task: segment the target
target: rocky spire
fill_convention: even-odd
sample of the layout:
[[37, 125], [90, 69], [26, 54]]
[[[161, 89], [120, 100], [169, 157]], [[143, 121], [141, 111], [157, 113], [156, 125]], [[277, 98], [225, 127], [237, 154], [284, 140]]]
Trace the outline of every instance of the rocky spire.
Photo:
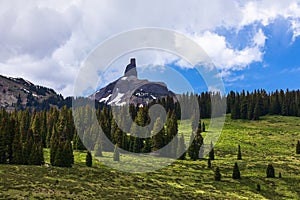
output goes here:
[[124, 76], [133, 76], [137, 77], [136, 63], [135, 58], [131, 58], [130, 63], [131, 64], [128, 64], [125, 70]]

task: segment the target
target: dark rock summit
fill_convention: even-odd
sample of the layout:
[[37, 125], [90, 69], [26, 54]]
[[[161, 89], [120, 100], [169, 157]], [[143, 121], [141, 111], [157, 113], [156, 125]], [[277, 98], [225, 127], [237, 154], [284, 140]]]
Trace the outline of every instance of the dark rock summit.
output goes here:
[[106, 87], [102, 88], [94, 94], [89, 97], [92, 99], [98, 101], [101, 103], [105, 103], [109, 105], [115, 105], [119, 106], [127, 104], [145, 105], [154, 100], [155, 100], [167, 97], [171, 97], [176, 101], [176, 95], [171, 91], [167, 87], [165, 83], [159, 82], [152, 82], [145, 80], [138, 79], [136, 67], [136, 59], [132, 58], [126, 68], [123, 76], [117, 80], [108, 84]]
[[129, 76], [133, 76], [137, 77], [136, 63], [135, 58], [131, 58], [130, 63], [131, 64], [128, 64], [125, 70], [124, 75], [124, 76], [129, 77]]

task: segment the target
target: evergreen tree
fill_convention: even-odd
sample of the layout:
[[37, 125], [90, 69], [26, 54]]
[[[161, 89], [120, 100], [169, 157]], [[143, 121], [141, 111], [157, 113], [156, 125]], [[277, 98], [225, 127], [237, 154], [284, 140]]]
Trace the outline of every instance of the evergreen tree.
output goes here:
[[6, 134], [7, 134], [5, 139], [7, 147], [7, 158], [9, 163], [13, 162], [12, 161], [13, 153], [12, 144], [13, 146], [14, 135], [17, 134], [18, 134], [19, 130], [17, 119], [17, 111], [15, 110], [11, 115], [6, 123], [7, 123], [6, 128]]
[[270, 114], [280, 114], [280, 109], [281, 111], [279, 100], [279, 94], [277, 90], [276, 91], [276, 92], [272, 94], [271, 99], [271, 109], [270, 107], [271, 111]]
[[88, 167], [92, 167], [92, 156], [89, 150], [86, 155], [86, 166]]
[[239, 119], [240, 117], [240, 108], [239, 101], [238, 97], [237, 97], [233, 106], [231, 109], [231, 119]]
[[[99, 123], [104, 133], [108, 140], [112, 141], [111, 133], [112, 127], [112, 119], [111, 115], [112, 115], [111, 111], [105, 106], [104, 106], [103, 110], [102, 110], [100, 115], [100, 119]], [[102, 150], [105, 151], [112, 151], [112, 149], [110, 145], [106, 142], [105, 143], [106, 139], [103, 134], [103, 136], [101, 136], [103, 143], [102, 141]]]
[[86, 149], [80, 137], [76, 132], [74, 135], [73, 142], [74, 151], [75, 150], [86, 150]]
[[[29, 110], [28, 108], [23, 112], [21, 112], [19, 122], [19, 129], [20, 137], [25, 134], [27, 134], [28, 131], [30, 127], [30, 123], [31, 119]], [[21, 142], [26, 142], [22, 140]], [[25, 139], [24, 137], [23, 139]]]
[[39, 161], [39, 156], [36, 150], [37, 150], [37, 145], [34, 143], [32, 146], [32, 147], [30, 155], [28, 162], [29, 165], [37, 165], [37, 164]]
[[66, 107], [64, 106], [61, 110], [59, 114], [58, 120], [56, 125], [52, 130], [52, 135], [50, 141], [50, 161], [52, 165], [60, 167], [71, 167], [74, 163], [74, 158], [72, 145], [70, 139], [70, 138], [74, 136], [71, 129], [69, 120], [71, 120], [70, 115]]
[[268, 164], [267, 171], [266, 169], [267, 178], [275, 178], [275, 170], [273, 166], [271, 165], [273, 164]]
[[140, 153], [142, 149], [142, 142], [141, 138], [135, 137], [134, 138], [132, 148], [132, 152], [136, 153]]
[[151, 152], [151, 142], [149, 138], [147, 138], [143, 140], [143, 144], [142, 153], [147, 153]]
[[300, 154], [300, 141], [298, 141], [296, 147], [296, 154]]
[[51, 108], [51, 109], [48, 114], [47, 117], [47, 130], [46, 143], [46, 147], [49, 148], [50, 148], [51, 139], [53, 131], [53, 129], [55, 125], [57, 122], [58, 116], [58, 112], [56, 108]]
[[55, 157], [54, 157], [52, 165], [54, 166], [63, 167], [67, 167], [65, 166], [66, 164], [64, 156], [64, 146], [63, 142], [59, 142], [57, 146], [57, 148], [55, 152], [56, 152], [55, 155]]
[[214, 177], [215, 181], [221, 181], [221, 179], [222, 175], [221, 175], [219, 167], [217, 167], [215, 171], [215, 176]]
[[32, 163], [28, 163], [30, 162], [30, 159], [34, 143], [33, 137], [33, 133], [32, 129], [29, 129], [24, 143], [23, 146], [23, 152], [22, 150], [23, 158], [23, 164], [27, 165]]
[[[199, 153], [200, 149], [203, 144], [203, 138], [201, 134], [201, 121], [199, 121], [198, 126], [195, 137], [194, 138], [194, 133], [192, 133], [190, 140], [191, 145], [190, 146], [188, 150], [188, 154], [192, 160], [196, 160], [199, 159]], [[193, 138], [195, 139], [192, 139]]]
[[257, 103], [254, 108], [253, 119], [254, 120], [259, 120], [260, 115], [260, 111], [259, 104]]
[[214, 160], [215, 159], [214, 150], [213, 144], [211, 141], [211, 148], [210, 146], [211, 151], [209, 153], [209, 158], [210, 160]]
[[95, 152], [95, 156], [98, 157], [102, 157], [103, 156], [102, 151], [102, 147], [100, 139], [98, 139], [94, 149]]
[[[10, 163], [15, 164], [23, 164], [24, 159], [23, 156], [22, 152], [23, 150], [23, 145], [21, 135], [19, 130], [20, 130], [20, 124], [18, 124], [19, 127], [17, 127], [15, 132], [13, 141], [12, 146], [12, 157]], [[20, 117], [22, 117], [21, 115]]]
[[113, 143], [119, 145], [117, 146], [122, 147], [123, 132], [122, 131], [118, 126], [117, 128], [116, 128], [114, 133], [112, 133], [112, 141]]
[[[121, 148], [122, 148], [127, 151], [129, 150], [129, 141], [127, 140], [129, 140], [127, 135], [128, 134], [123, 132], [122, 135], [122, 141]], [[146, 152], [150, 152], [151, 148], [150, 144], [150, 140], [148, 137], [149, 143], [149, 150]]]
[[286, 101], [283, 101], [281, 109], [281, 115], [286, 116], [288, 116], [288, 107]]
[[171, 142], [171, 145], [166, 148], [168, 148], [167, 151], [168, 151], [167, 156], [174, 158], [176, 157], [178, 141], [178, 138], [176, 137], [178, 132], [178, 127], [177, 118], [174, 111], [170, 114], [170, 112], [169, 111], [166, 123], [166, 143]]
[[38, 160], [38, 165], [42, 165], [45, 164], [44, 156], [43, 145], [41, 141], [38, 145], [37, 149], [38, 153], [39, 161]]
[[257, 184], [257, 188], [256, 189], [258, 192], [261, 191], [261, 187], [260, 184]]
[[13, 143], [13, 154], [12, 163], [15, 164], [23, 164], [23, 160], [24, 160], [22, 152], [23, 150], [23, 146], [20, 140], [21, 139], [17, 137], [19, 136], [16, 136]]
[[241, 177], [240, 178], [240, 173], [239, 168], [237, 163], [235, 163], [233, 170], [232, 178], [235, 179], [240, 179]]
[[16, 108], [18, 110], [23, 110], [22, 99], [20, 94], [18, 94], [16, 105], [15, 109]]
[[59, 141], [57, 137], [55, 127], [53, 127], [52, 132], [51, 140], [50, 145], [50, 162], [53, 166], [54, 165], [55, 157], [56, 157], [56, 153], [58, 149], [58, 143]]
[[73, 152], [70, 141], [68, 140], [64, 140], [66, 141], [60, 141], [58, 144], [58, 148], [57, 146], [55, 157], [53, 163], [54, 166], [63, 167], [72, 167], [72, 164], [74, 164], [74, 159]]
[[241, 119], [247, 119], [248, 108], [247, 101], [248, 100], [244, 99], [242, 100], [241, 109], [241, 117], [240, 115]]
[[74, 163], [74, 158], [72, 145], [70, 140], [66, 140], [65, 143], [64, 149], [66, 152], [66, 157], [68, 162], [67, 166], [69, 167], [73, 167], [72, 166]]
[[[148, 111], [146, 107], [142, 107], [138, 109], [137, 116], [135, 120], [136, 124], [139, 126], [144, 127], [149, 124], [150, 120], [150, 119], [147, 113]], [[137, 133], [140, 138], [144, 137], [146, 138], [150, 136], [150, 131], [152, 130], [144, 129], [144, 132], [138, 131]]]
[[252, 120], [253, 118], [254, 107], [253, 102], [250, 102], [248, 106], [248, 110], [247, 115], [248, 120]]
[[120, 154], [118, 148], [118, 147], [116, 144], [115, 147], [113, 157], [113, 161], [120, 161]]
[[133, 139], [132, 144], [131, 151], [135, 153], [140, 153], [142, 149], [142, 141], [140, 137], [139, 139], [139, 129], [136, 123], [132, 123], [132, 124], [131, 128], [130, 133]]
[[155, 134], [152, 137], [152, 151], [156, 151], [162, 148], [164, 145], [165, 130], [162, 124], [161, 119], [162, 118], [157, 118], [155, 122], [153, 127], [152, 134]]
[[186, 152], [184, 151], [186, 151], [186, 147], [183, 134], [182, 134], [179, 140], [178, 148], [177, 153], [177, 157], [178, 155], [180, 160], [184, 160], [186, 156]]
[[5, 141], [6, 136], [3, 130], [1, 130], [2, 129], [0, 125], [0, 163], [1, 164], [5, 164], [7, 161], [6, 162], [7, 158], [6, 160], [7, 151], [7, 147]]
[[238, 160], [242, 160], [241, 148], [239, 144], [238, 147], [238, 151], [237, 158]]
[[211, 160], [209, 158], [207, 163], [208, 167], [208, 168], [212, 168], [211, 164]]
[[175, 135], [169, 144], [169, 146], [167, 146], [167, 150], [169, 152], [165, 155], [168, 157], [172, 158], [176, 158], [178, 149], [178, 137], [179, 136]]
[[192, 131], [196, 131], [198, 126], [199, 126], [199, 121], [196, 120], [195, 114], [193, 115], [192, 116], [191, 121]]

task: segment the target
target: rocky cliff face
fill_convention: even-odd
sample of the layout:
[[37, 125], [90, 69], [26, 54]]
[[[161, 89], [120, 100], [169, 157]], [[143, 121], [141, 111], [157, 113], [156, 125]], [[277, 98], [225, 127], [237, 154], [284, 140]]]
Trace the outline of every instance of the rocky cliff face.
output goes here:
[[171, 91], [167, 87], [164, 83], [160, 82], [151, 82], [147, 80], [142, 80], [138, 79], [136, 67], [136, 59], [132, 58], [126, 68], [123, 76], [117, 80], [109, 84], [92, 95], [91, 94], [90, 98], [109, 105], [115, 105], [119, 106], [127, 104], [144, 105], [154, 100], [163, 98], [168, 96], [173, 97], [176, 101], [176, 95]]

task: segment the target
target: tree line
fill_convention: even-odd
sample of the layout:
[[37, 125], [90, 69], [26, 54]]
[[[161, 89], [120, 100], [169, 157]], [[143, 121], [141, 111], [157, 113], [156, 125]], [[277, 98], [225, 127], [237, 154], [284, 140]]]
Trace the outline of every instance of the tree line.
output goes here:
[[258, 120], [260, 116], [268, 115], [272, 115], [295, 116], [300, 117], [300, 90], [294, 91], [285, 90], [287, 91], [280, 90], [276, 90], [275, 92], [268, 93], [264, 90], [254, 90], [252, 93], [243, 91], [239, 93], [231, 91], [227, 96], [227, 113], [231, 113], [231, 119], [239, 119]]
[[[121, 107], [117, 111], [106, 106], [97, 110], [96, 115], [90, 115], [92, 108], [88, 106], [79, 107], [74, 114], [76, 119], [83, 119], [79, 127], [77, 138], [82, 138], [83, 142], [89, 151], [94, 151], [96, 155], [102, 155], [102, 151], [115, 151], [115, 145], [121, 149], [121, 152], [146, 153], [154, 152], [156, 155], [161, 156], [174, 158], [179, 157], [184, 158], [186, 147], [183, 135], [178, 135], [178, 117], [174, 108], [170, 109], [167, 113], [166, 119], [164, 121], [163, 116], [158, 116], [152, 123], [148, 114], [150, 104], [142, 107], [131, 105], [129, 107], [125, 106]], [[205, 124], [200, 121], [194, 122], [193, 129], [196, 135], [193, 135], [192, 138], [196, 137], [201, 138], [199, 144], [201, 146], [203, 142], [203, 137], [199, 134], [204, 130], [205, 132]], [[100, 123], [99, 124], [91, 123], [96, 120]], [[104, 132], [100, 134], [99, 127]], [[130, 110], [129, 114], [126, 110]], [[89, 116], [93, 116], [90, 119]]]
[[[210, 117], [211, 101], [212, 97], [223, 101], [225, 97], [217, 93], [210, 93], [206, 92], [199, 95], [195, 94], [184, 94], [178, 97], [181, 101], [176, 101], [172, 98], [165, 98], [152, 102], [148, 105], [141, 106], [133, 105], [119, 107], [118, 114], [110, 106], [101, 104], [96, 104], [96, 116], [91, 115], [92, 108], [88, 106], [80, 106], [73, 114], [71, 109], [66, 106], [60, 108], [52, 107], [48, 110], [38, 111], [32, 111], [28, 109], [10, 112], [8, 112], [4, 109], [0, 110], [0, 163], [22, 164], [39, 165], [44, 163], [43, 148], [50, 148], [50, 161], [53, 166], [70, 167], [74, 164], [73, 150], [84, 150], [93, 151], [97, 156], [101, 156], [103, 151], [115, 151], [115, 145], [124, 150], [136, 153], [144, 153], [157, 152], [159, 156], [163, 156], [175, 158], [185, 159], [185, 151], [186, 147], [183, 135], [178, 135], [178, 120], [187, 117], [189, 112], [191, 113], [195, 112], [193, 109], [195, 105], [190, 105], [181, 109], [179, 102], [187, 102], [191, 98], [196, 98], [199, 105], [199, 110], [201, 118]], [[231, 113], [232, 119], [246, 119], [257, 120], [261, 116], [268, 114], [275, 114], [293, 116], [300, 116], [300, 91], [276, 91], [269, 94], [262, 90], [256, 90], [252, 93], [243, 91], [241, 93], [231, 92], [227, 95], [227, 113]], [[199, 151], [203, 141], [201, 133], [205, 131], [205, 124], [192, 119], [192, 135], [187, 152], [188, 156], [194, 160], [199, 159]], [[167, 113], [165, 121], [164, 116], [160, 116], [152, 123], [148, 113], [150, 107], [157, 103], [161, 104], [165, 109]], [[100, 126], [104, 134], [99, 134], [99, 126]], [[76, 131], [74, 120], [79, 124]], [[90, 123], [94, 120], [98, 120], [99, 124]], [[300, 143], [297, 146], [297, 152], [300, 152]], [[213, 154], [213, 148], [210, 154]], [[125, 111], [129, 109], [129, 113]]]
[[27, 109], [23, 111], [15, 111], [10, 113], [3, 109], [0, 112], [0, 164], [11, 164], [34, 165], [40, 165], [44, 163], [44, 155], [43, 148], [50, 148], [50, 161], [53, 166], [70, 167], [74, 163], [73, 150], [71, 142], [75, 134], [75, 130], [71, 110], [64, 107], [60, 110], [54, 107], [48, 111], [32, 112]]

